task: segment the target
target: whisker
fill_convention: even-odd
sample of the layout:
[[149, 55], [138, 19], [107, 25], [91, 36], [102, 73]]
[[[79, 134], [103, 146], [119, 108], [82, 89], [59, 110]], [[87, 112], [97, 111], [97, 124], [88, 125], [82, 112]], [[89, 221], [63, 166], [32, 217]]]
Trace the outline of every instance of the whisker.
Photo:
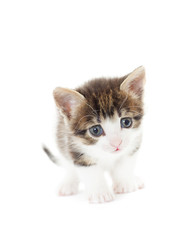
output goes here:
[[140, 113], [136, 111], [133, 110], [129, 111], [135, 113], [139, 115], [143, 115], [143, 113]]
[[97, 114], [97, 110], [93, 109], [93, 107], [85, 101], [83, 101], [84, 103], [92, 109], [93, 113], [95, 113], [96, 118], [98, 115]]
[[76, 130], [79, 124], [82, 119], [88, 116], [92, 116], [94, 118], [96, 116], [92, 115], [86, 115], [81, 118], [80, 119], [77, 124], [75, 128], [73, 129]]
[[123, 101], [119, 108], [119, 113], [123, 105], [126, 101], [128, 97], [128, 95], [126, 95], [126, 97]]
[[[122, 108], [128, 97], [128, 94], [126, 94], [126, 96], [119, 108], [119, 113]], [[142, 107], [140, 106], [130, 106], [133, 107]]]

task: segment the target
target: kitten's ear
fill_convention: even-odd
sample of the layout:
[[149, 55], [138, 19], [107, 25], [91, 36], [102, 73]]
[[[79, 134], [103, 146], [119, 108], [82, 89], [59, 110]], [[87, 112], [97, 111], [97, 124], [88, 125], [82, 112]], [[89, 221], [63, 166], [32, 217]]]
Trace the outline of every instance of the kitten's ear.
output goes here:
[[120, 90], [124, 91], [133, 96], [137, 98], [143, 97], [142, 96], [144, 85], [146, 80], [145, 79], [145, 70], [143, 66], [140, 66], [128, 75], [125, 80], [124, 80], [120, 86]]
[[53, 92], [54, 98], [57, 106], [61, 111], [61, 112], [69, 118], [73, 115], [75, 111], [81, 104], [81, 103], [85, 101], [85, 97], [76, 91], [68, 89], [57, 87]]

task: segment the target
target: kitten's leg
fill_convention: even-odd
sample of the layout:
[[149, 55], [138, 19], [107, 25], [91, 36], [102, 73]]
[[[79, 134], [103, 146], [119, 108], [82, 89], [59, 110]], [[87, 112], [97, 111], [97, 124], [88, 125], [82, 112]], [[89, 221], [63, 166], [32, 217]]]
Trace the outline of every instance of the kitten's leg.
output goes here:
[[113, 181], [113, 188], [114, 192], [118, 194], [123, 193], [127, 193], [135, 191], [138, 189], [142, 189], [144, 186], [144, 184], [142, 180], [138, 177], [134, 176], [134, 170], [135, 166], [136, 156], [131, 156], [133, 157], [128, 157], [117, 162], [111, 173], [111, 174]]
[[78, 193], [79, 182], [79, 178], [78, 177], [77, 172], [74, 166], [67, 164], [66, 168], [66, 173], [64, 179], [60, 185], [58, 191], [58, 195], [61, 196], [67, 196], [72, 195]]
[[104, 175], [104, 171], [99, 167], [96, 165], [92, 166], [86, 167], [79, 167], [78, 170], [81, 180], [84, 182], [85, 186], [86, 194], [88, 199], [90, 203], [99, 203], [108, 202], [114, 200], [114, 195], [112, 191], [109, 187], [107, 183]]

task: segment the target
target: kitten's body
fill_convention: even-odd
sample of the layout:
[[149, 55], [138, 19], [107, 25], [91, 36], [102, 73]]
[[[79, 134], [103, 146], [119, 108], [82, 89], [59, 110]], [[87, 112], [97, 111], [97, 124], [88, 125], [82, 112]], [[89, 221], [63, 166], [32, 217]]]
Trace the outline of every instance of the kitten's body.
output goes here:
[[[139, 179], [134, 177], [134, 168], [136, 155], [141, 143], [141, 122], [143, 114], [143, 88], [145, 76], [144, 68], [140, 67], [130, 74], [122, 78], [106, 79], [96, 79], [89, 82], [74, 91], [74, 90], [59, 88], [55, 89], [54, 96], [59, 112], [57, 132], [57, 140], [58, 146], [62, 154], [69, 163], [69, 172], [60, 189], [60, 195], [66, 195], [76, 193], [77, 191], [79, 180], [82, 180], [85, 184], [88, 197], [90, 202], [102, 202], [114, 200], [114, 192], [119, 193], [130, 192], [142, 187], [143, 183]], [[110, 189], [105, 179], [104, 174], [105, 169], [109, 172], [113, 181], [113, 190]]]

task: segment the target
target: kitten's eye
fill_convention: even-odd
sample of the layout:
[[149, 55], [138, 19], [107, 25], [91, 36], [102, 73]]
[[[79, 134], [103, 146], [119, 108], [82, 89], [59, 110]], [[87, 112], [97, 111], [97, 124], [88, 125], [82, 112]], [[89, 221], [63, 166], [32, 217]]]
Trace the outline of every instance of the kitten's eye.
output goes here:
[[132, 123], [132, 119], [130, 118], [122, 118], [121, 121], [121, 127], [123, 128], [127, 128], [131, 127]]
[[101, 126], [100, 125], [96, 125], [96, 126], [91, 127], [89, 130], [92, 135], [96, 137], [100, 137], [103, 133], [103, 130]]

